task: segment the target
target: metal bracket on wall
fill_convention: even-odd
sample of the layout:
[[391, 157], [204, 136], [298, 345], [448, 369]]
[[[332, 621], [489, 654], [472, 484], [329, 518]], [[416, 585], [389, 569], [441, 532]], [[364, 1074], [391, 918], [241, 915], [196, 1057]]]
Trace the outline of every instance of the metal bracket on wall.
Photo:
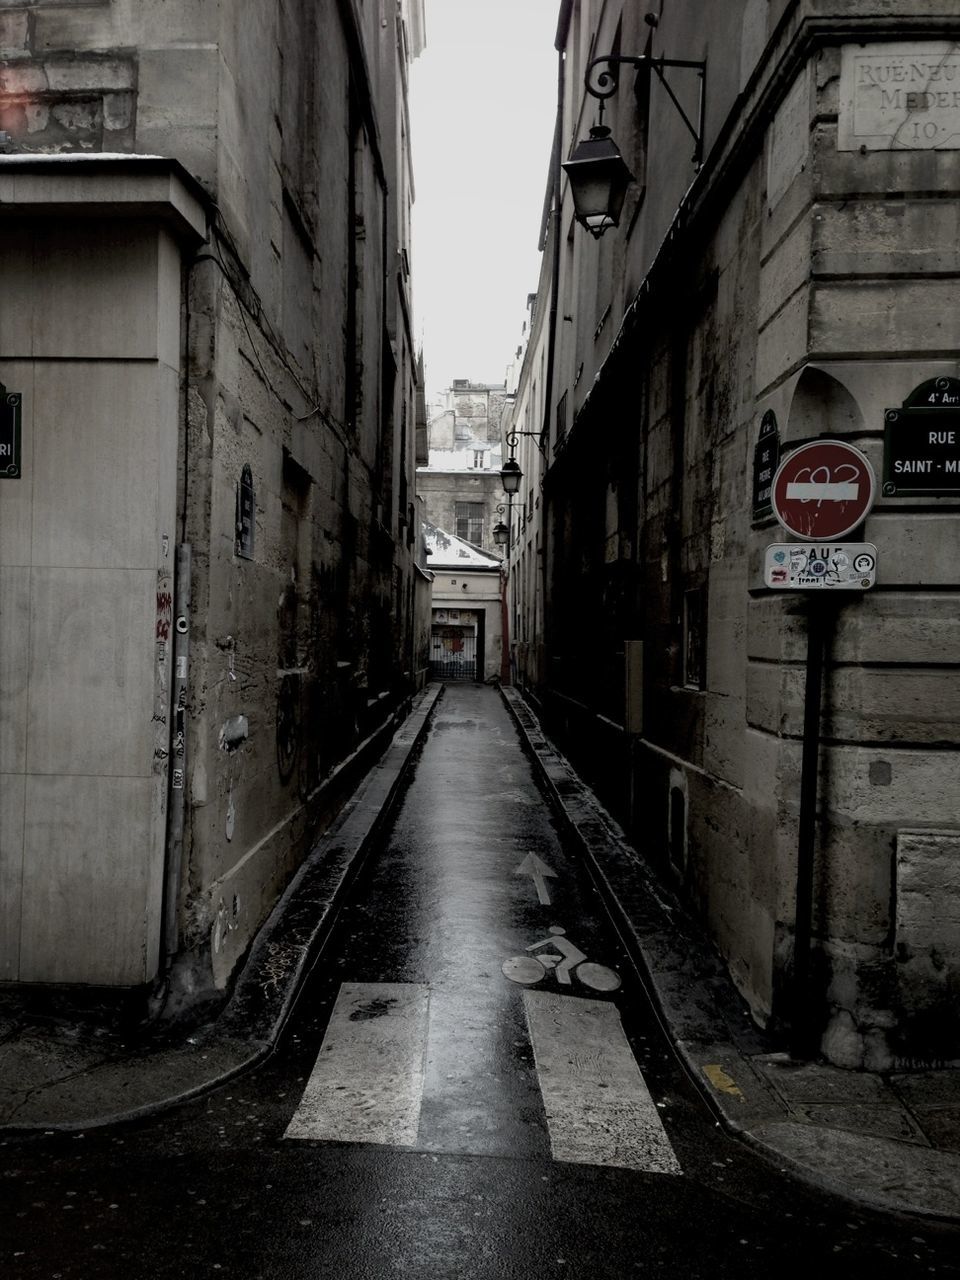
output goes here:
[[[619, 84], [616, 68], [622, 65], [632, 66], [637, 72], [635, 91], [641, 111], [648, 110], [650, 74], [655, 72], [694, 140], [695, 148], [692, 160], [698, 167], [702, 164], [705, 121], [705, 103], [706, 61], [671, 59], [649, 55], [623, 55], [611, 53], [594, 58], [587, 67], [583, 82], [588, 93], [603, 103], [617, 91]], [[664, 68], [696, 69], [700, 79], [697, 124], [692, 122], [665, 75]]]
[[545, 457], [545, 448], [544, 433], [541, 431], [537, 432], [520, 430], [508, 432], [505, 436], [505, 442], [513, 455], [519, 442], [519, 437], [523, 436], [532, 438], [536, 440], [538, 449]]

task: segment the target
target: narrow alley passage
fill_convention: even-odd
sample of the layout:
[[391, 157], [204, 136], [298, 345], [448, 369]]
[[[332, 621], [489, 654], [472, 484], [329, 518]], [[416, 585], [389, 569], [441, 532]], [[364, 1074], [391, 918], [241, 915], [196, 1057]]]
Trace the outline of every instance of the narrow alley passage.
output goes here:
[[[678, 1171], [658, 1113], [630, 1056], [616, 1009], [604, 989], [620, 986], [619, 956], [590, 889], [564, 850], [499, 697], [486, 687], [449, 685], [419, 768], [366, 892], [354, 905], [342, 963], [352, 980], [334, 1011], [316, 1073], [287, 1136], [383, 1140], [393, 1132], [399, 1145], [446, 1153], [545, 1158], [552, 1147], [594, 1163]], [[550, 1096], [546, 1126], [543, 1098]]]
[[0, 1227], [5, 1274], [25, 1280], [189, 1276], [222, 1271], [247, 1280], [376, 1280], [392, 1275], [437, 1280], [658, 1277], [737, 1278], [817, 1271], [826, 1276], [960, 1276], [955, 1228], [870, 1213], [796, 1183], [722, 1132], [679, 1066], [588, 876], [563, 840], [498, 692], [482, 685], [448, 685], [392, 822], [367, 860], [275, 1054], [260, 1068], [152, 1120], [83, 1132], [4, 1136], [0, 1148], [4, 1193]]

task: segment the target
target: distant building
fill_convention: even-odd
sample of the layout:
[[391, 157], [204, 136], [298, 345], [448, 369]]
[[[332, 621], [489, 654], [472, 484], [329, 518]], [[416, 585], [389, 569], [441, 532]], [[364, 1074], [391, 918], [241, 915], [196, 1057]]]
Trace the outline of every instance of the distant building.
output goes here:
[[501, 464], [500, 423], [507, 397], [505, 384], [480, 384], [456, 379], [446, 393], [428, 406], [429, 462], [417, 470], [417, 490], [424, 501], [426, 522], [490, 552], [497, 550], [491, 532], [502, 515], [496, 509], [504, 501], [499, 476]]
[[434, 578], [429, 659], [431, 678], [481, 681], [500, 676], [502, 657], [502, 616], [501, 561], [497, 556], [484, 552], [471, 543], [426, 523], [424, 530], [429, 565]]

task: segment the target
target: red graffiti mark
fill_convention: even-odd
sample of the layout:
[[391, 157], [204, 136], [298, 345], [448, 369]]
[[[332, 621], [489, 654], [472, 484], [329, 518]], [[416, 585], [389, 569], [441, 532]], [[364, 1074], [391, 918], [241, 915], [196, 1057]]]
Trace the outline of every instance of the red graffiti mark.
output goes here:
[[157, 591], [156, 604], [156, 640], [166, 642], [169, 638], [172, 622], [172, 595], [170, 591]]

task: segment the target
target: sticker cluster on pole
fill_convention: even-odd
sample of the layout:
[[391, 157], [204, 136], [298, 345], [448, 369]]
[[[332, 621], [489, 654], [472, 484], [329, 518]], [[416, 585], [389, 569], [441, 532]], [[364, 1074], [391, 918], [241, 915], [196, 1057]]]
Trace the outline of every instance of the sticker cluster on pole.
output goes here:
[[794, 450], [780, 462], [771, 487], [771, 506], [778, 521], [796, 541], [769, 545], [765, 551], [764, 584], [775, 589], [810, 590], [867, 590], [876, 583], [877, 548], [871, 543], [846, 543], [841, 540], [860, 525], [875, 502], [877, 487], [874, 470], [865, 455], [853, 446], [838, 440], [815, 440]]

